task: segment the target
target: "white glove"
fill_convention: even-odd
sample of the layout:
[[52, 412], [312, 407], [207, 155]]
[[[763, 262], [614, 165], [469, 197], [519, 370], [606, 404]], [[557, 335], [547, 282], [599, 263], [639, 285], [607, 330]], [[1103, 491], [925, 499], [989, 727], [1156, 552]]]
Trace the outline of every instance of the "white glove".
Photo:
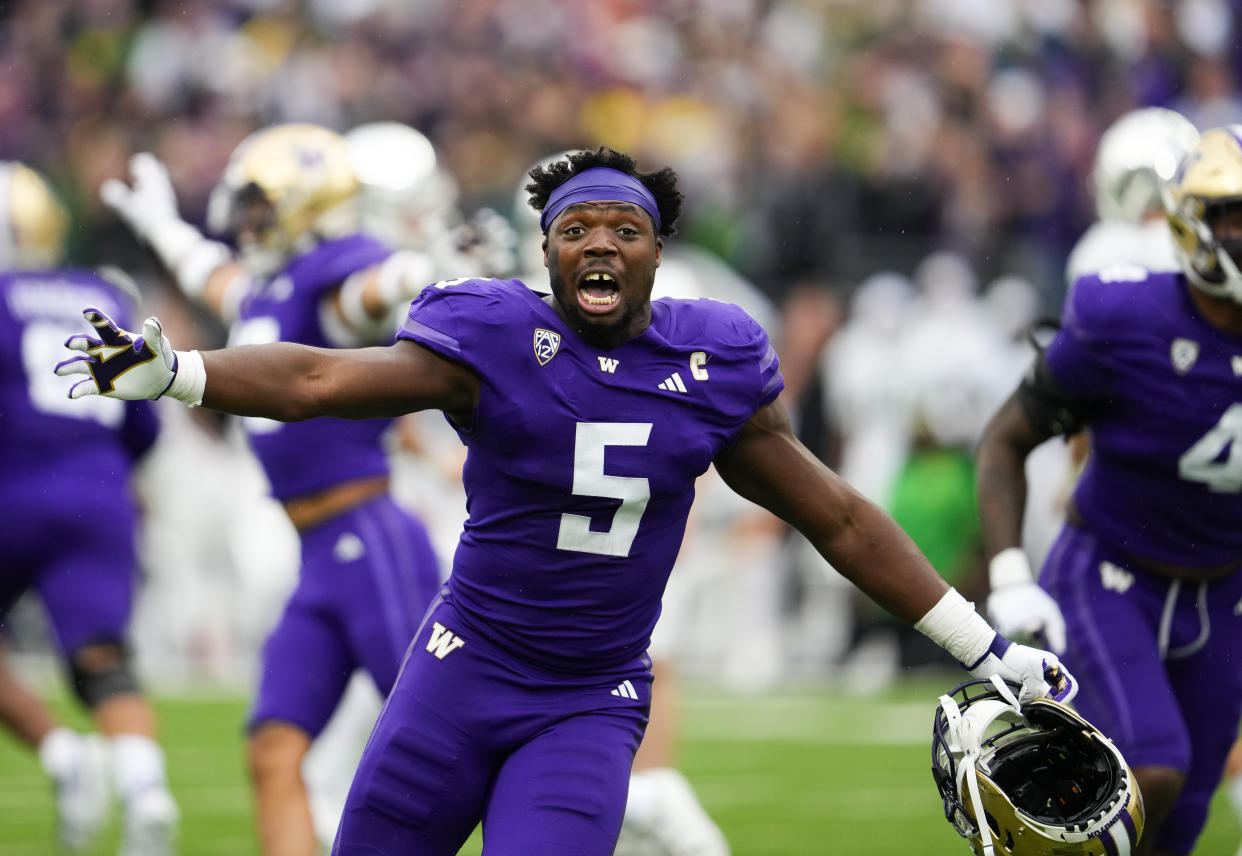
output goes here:
[[156, 317], [146, 319], [141, 336], [120, 328], [99, 310], [87, 308], [82, 315], [94, 328], [97, 335], [75, 334], [66, 341], [65, 347], [86, 355], [72, 357], [57, 364], [54, 370], [58, 376], [87, 375], [70, 388], [68, 395], [72, 400], [95, 394], [125, 400], [157, 399], [166, 393], [193, 406], [201, 403], [205, 380], [202, 358], [197, 351], [185, 352], [174, 351]]
[[108, 179], [101, 185], [100, 192], [101, 199], [118, 213], [124, 222], [143, 240], [147, 240], [169, 221], [181, 221], [176, 196], [168, 170], [162, 162], [152, 154], [144, 152], [133, 155], [128, 163], [133, 183], [128, 185], [118, 179]]
[[1010, 642], [998, 632], [984, 657], [969, 670], [973, 677], [985, 680], [996, 674], [1006, 680], [1021, 684], [1020, 702], [1024, 703], [1036, 698], [1048, 696], [1057, 701], [1067, 703], [1071, 701], [1078, 691], [1077, 683], [1054, 653]]
[[118, 179], [108, 179], [100, 187], [101, 200], [114, 210], [139, 239], [151, 247], [163, 265], [174, 275], [180, 288], [192, 298], [201, 295], [211, 272], [233, 256], [225, 245], [207, 239], [193, 226], [183, 220], [178, 211], [176, 196], [168, 170], [163, 163], [150, 153], [137, 153], [129, 161], [133, 184], [128, 185]]
[[1009, 548], [997, 554], [989, 564], [990, 594], [987, 600], [987, 611], [994, 625], [1004, 636], [1024, 640], [1039, 640], [1057, 655], [1065, 653], [1067, 643], [1065, 622], [1059, 607], [1052, 597], [1034, 581], [1028, 559], [1020, 548]]

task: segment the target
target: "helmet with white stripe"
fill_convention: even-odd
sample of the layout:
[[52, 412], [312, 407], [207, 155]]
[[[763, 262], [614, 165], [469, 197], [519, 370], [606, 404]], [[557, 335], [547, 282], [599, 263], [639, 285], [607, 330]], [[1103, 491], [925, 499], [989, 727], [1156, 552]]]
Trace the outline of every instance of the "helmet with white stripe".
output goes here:
[[1136, 780], [1117, 747], [1103, 734], [1066, 705], [1044, 697], [1019, 705], [1016, 686], [997, 678], [967, 682], [941, 697], [933, 725], [932, 772], [945, 807], [945, 816], [978, 856], [1126, 856], [1134, 851], [1144, 824], [1143, 807]]

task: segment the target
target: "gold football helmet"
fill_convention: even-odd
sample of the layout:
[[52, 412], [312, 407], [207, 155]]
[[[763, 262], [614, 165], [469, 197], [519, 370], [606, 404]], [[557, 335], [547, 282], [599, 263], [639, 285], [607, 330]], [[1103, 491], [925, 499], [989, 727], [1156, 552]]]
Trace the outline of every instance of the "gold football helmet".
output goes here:
[[1181, 160], [1199, 141], [1199, 132], [1189, 120], [1175, 111], [1158, 107], [1148, 107], [1127, 112], [1106, 129], [1099, 141], [1091, 175], [1092, 188], [1100, 220], [1118, 220], [1139, 223], [1163, 211], [1161, 189], [1173, 176]]
[[281, 266], [291, 255], [305, 251], [321, 240], [344, 236], [359, 229], [357, 202], [359, 184], [344, 137], [329, 129], [311, 124], [293, 123], [273, 126], [251, 134], [235, 149], [211, 198], [208, 213], [209, 226], [218, 233], [232, 235], [237, 241], [242, 260], [254, 273], [269, 274]]
[[17, 162], [0, 162], [0, 265], [7, 268], [40, 269], [52, 267], [60, 263], [64, 256], [69, 220], [67, 213], [43, 177], [29, 167]]
[[946, 817], [978, 856], [1103, 856], [1134, 851], [1144, 826], [1144, 811], [1136, 780], [1118, 749], [1109, 739], [1069, 707], [1045, 697], [1019, 705], [1016, 687], [996, 678], [967, 682], [940, 698], [933, 726], [932, 773], [944, 804]]
[[1180, 264], [1190, 282], [1210, 294], [1242, 302], [1242, 188], [1242, 124], [1205, 131], [1197, 145], [1182, 161], [1176, 173], [1165, 189], [1165, 206]]

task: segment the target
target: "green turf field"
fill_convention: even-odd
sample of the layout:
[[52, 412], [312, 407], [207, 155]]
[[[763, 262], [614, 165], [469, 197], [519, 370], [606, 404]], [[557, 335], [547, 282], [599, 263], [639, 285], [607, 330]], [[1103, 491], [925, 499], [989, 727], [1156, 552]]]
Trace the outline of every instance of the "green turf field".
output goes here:
[[[685, 698], [682, 767], [731, 841], [734, 856], [817, 856], [823, 854], [918, 854], [922, 856], [967, 856], [969, 850], [944, 820], [930, 774], [930, 730], [936, 695], [951, 688], [936, 682], [909, 683], [873, 699], [851, 699], [830, 690], [735, 696], [718, 690], [692, 689]], [[244, 698], [159, 698], [158, 702], [172, 783], [183, 812], [181, 853], [185, 856], [247, 856], [256, 855], [240, 735]], [[32, 755], [6, 737], [0, 737], [0, 855], [17, 856], [53, 855], [51, 789]], [[1234, 856], [1240, 835], [1227, 806], [1218, 796], [1209, 826], [1196, 852], [1202, 856]], [[91, 854], [115, 854], [115, 829]], [[462, 853], [478, 856], [478, 836]]]

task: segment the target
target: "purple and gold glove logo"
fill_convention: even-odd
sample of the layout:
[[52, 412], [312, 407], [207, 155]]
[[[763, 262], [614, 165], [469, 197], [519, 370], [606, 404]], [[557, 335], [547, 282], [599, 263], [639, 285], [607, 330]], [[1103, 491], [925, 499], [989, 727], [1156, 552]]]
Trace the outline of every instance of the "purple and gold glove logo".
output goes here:
[[1070, 693], [1074, 683], [1059, 664], [1047, 665], [1045, 660], [1044, 677], [1050, 688], [1050, 697], [1056, 701], [1063, 701]]
[[[131, 339], [131, 334], [119, 328], [107, 316], [95, 309], [87, 309], [83, 316], [97, 331], [99, 338], [95, 339], [87, 336], [86, 358], [78, 357], [73, 359], [79, 360], [88, 359], [90, 371], [101, 393], [113, 392], [116, 379], [130, 369], [150, 362], [157, 356], [146, 343], [142, 335]], [[66, 347], [75, 338], [80, 338], [75, 336], [66, 341]]]
[[[125, 399], [156, 398], [166, 392], [176, 374], [177, 358], [170, 348], [160, 349], [163, 332], [157, 319], [151, 318], [144, 323], [143, 334], [135, 334], [121, 329], [107, 316], [97, 309], [87, 308], [82, 314], [94, 329], [94, 334], [75, 334], [65, 341], [65, 347], [81, 354], [57, 363], [55, 373], [63, 377], [75, 374], [87, 375], [89, 380], [80, 381], [71, 388], [69, 395], [73, 399], [92, 394], [102, 394]], [[127, 388], [119, 388], [119, 382], [128, 372], [154, 363], [152, 370], [127, 379]], [[147, 341], [152, 337], [155, 341], [155, 348]]]

